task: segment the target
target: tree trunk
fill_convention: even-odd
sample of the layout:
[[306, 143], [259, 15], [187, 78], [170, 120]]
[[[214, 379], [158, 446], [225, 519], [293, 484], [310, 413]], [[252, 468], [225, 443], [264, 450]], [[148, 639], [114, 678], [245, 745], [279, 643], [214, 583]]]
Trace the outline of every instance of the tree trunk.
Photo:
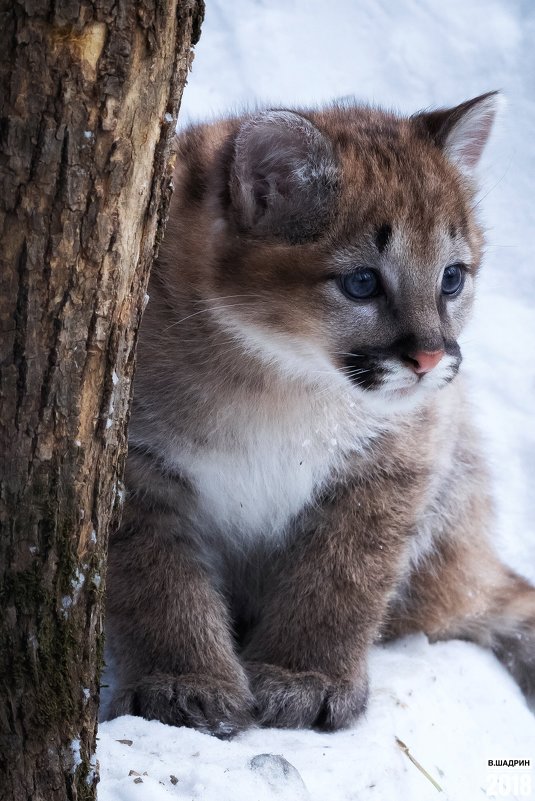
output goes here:
[[203, 14], [202, 0], [0, 0], [0, 323], [1, 329], [0, 448], [0, 799], [58, 801], [95, 798], [98, 775], [94, 756], [102, 644], [102, 597], [108, 530], [117, 523], [121, 505], [123, 469], [136, 335], [144, 304], [148, 274], [162, 230], [170, 192], [169, 153], [179, 102]]

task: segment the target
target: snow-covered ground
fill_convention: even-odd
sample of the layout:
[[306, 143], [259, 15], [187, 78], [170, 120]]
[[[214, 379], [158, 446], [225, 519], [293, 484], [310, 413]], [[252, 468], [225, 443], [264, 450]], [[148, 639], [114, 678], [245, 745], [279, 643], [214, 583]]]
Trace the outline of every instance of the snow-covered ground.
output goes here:
[[[497, 537], [505, 559], [535, 581], [535, 421], [535, 268], [531, 254], [535, 227], [535, 2], [524, 0], [330, 0], [207, 0], [206, 20], [183, 103], [181, 123], [253, 104], [313, 104], [349, 95], [409, 113], [426, 106], [453, 104], [493, 88], [501, 88], [509, 100], [507, 110], [481, 165], [481, 214], [488, 232], [487, 262], [481, 276], [476, 317], [462, 340], [466, 373], [472, 376], [474, 402], [494, 471], [498, 504]], [[535, 768], [530, 792], [530, 775], [501, 770], [510, 784], [501, 786], [486, 762], [490, 759], [530, 759], [535, 766], [535, 719], [516, 686], [490, 653], [465, 642], [430, 644], [422, 634], [373, 651], [371, 662], [371, 699], [367, 714], [352, 730], [329, 735], [298, 731], [252, 730], [229, 743], [195, 732], [127, 716], [100, 726], [98, 755], [101, 769], [100, 801], [161, 801], [173, 799], [212, 801], [255, 801], [308, 798], [318, 801], [426, 801], [439, 792], [396, 742], [397, 737], [443, 790], [440, 798], [461, 801], [489, 798], [535, 798]], [[261, 754], [282, 755], [298, 772], [276, 757], [250, 760]]]

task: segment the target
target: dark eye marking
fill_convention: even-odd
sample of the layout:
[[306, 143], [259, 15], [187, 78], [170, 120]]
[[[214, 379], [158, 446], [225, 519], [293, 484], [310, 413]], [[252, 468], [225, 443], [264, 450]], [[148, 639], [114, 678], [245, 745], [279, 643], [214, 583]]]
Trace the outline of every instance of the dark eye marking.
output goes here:
[[385, 223], [378, 228], [376, 232], [375, 239], [375, 243], [379, 253], [382, 253], [387, 246], [392, 234], [392, 229], [390, 225]]
[[453, 239], [455, 239], [457, 234], [457, 230], [455, 225], [453, 224], [451, 224], [449, 230], [450, 237]]

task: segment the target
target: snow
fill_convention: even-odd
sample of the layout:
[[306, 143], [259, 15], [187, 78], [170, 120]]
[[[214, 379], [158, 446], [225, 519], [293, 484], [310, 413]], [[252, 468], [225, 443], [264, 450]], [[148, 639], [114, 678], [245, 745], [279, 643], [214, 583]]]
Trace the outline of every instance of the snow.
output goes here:
[[[355, 799], [368, 801], [428, 801], [438, 794], [431, 782], [412, 764], [396, 742], [396, 737], [408, 746], [412, 755], [442, 788], [441, 798], [451, 801], [473, 801], [488, 798], [483, 791], [492, 782], [487, 759], [533, 758], [535, 751], [535, 724], [520, 691], [491, 654], [472, 644], [455, 641], [430, 645], [424, 635], [416, 635], [391, 645], [378, 647], [373, 651], [370, 665], [372, 681], [371, 701], [366, 714], [352, 729], [334, 734], [277, 730], [252, 730], [227, 743], [193, 730], [176, 728], [134, 717], [122, 717], [100, 726], [98, 753], [101, 765], [100, 801], [118, 801], [183, 799], [205, 801], [268, 801], [278, 798], [317, 801]], [[295, 775], [270, 782], [251, 767], [251, 759], [263, 753], [283, 756], [297, 771], [306, 789], [306, 795]], [[138, 774], [143, 778], [143, 790], [132, 782]]]
[[82, 764], [81, 751], [81, 744], [79, 739], [74, 739], [71, 741], [70, 748], [73, 762], [72, 766], [71, 771], [74, 774], [79, 766]]
[[[208, 0], [206, 19], [181, 109], [180, 124], [259, 104], [307, 105], [349, 95], [408, 113], [424, 107], [452, 104], [495, 88], [502, 89], [509, 102], [481, 164], [481, 215], [487, 230], [487, 257], [479, 283], [479, 300], [473, 322], [461, 340], [475, 408], [494, 474], [497, 509], [496, 537], [505, 560], [535, 581], [535, 493], [531, 490], [535, 466], [535, 357], [535, 278], [531, 254], [535, 222], [535, 78], [535, 5], [529, 0], [450, 0], [446, 4], [427, 0], [334, 0], [328, 4], [315, 0]], [[250, 730], [228, 743], [194, 731], [127, 716], [102, 725], [99, 731], [100, 801], [195, 799], [206, 801], [267, 801], [274, 798], [344, 801], [392, 801], [396, 799], [423, 801], [437, 797], [437, 789], [404, 753], [395, 738], [405, 743], [413, 757], [442, 788], [445, 801], [474, 801], [479, 798], [535, 798], [531, 773], [488, 769], [488, 759], [535, 759], [535, 718], [514, 682], [491, 654], [467, 642], [429, 643], [422, 634], [373, 650], [370, 663], [371, 695], [368, 713], [350, 730], [329, 735], [306, 731]], [[509, 777], [510, 787], [499, 786], [496, 775]], [[286, 768], [280, 756], [296, 769]]]
[[77, 569], [74, 577], [71, 581], [71, 585], [73, 593], [74, 599], [77, 600], [81, 589], [85, 581], [85, 576], [81, 570]]

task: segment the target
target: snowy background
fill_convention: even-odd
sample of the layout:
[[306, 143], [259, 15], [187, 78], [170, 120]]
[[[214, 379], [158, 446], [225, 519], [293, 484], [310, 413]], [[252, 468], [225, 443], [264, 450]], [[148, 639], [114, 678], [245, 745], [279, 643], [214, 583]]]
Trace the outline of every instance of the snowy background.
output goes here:
[[[535, 421], [535, 267], [531, 253], [535, 229], [535, 2], [527, 0], [330, 0], [207, 0], [206, 17], [181, 112], [181, 124], [256, 104], [313, 105], [348, 95], [408, 113], [430, 106], [452, 105], [491, 89], [502, 89], [509, 104], [480, 166], [481, 216], [488, 233], [486, 265], [481, 275], [476, 316], [462, 340], [465, 373], [471, 376], [474, 402], [494, 472], [498, 510], [496, 536], [505, 558], [518, 570], [535, 581]], [[276, 798], [321, 801], [425, 801], [436, 797], [457, 801], [501, 797], [535, 799], [535, 769], [530, 793], [528, 779], [509, 770], [501, 793], [487, 767], [487, 759], [530, 759], [535, 766], [535, 719], [516, 686], [492, 655], [473, 645], [456, 641], [430, 645], [422, 634], [373, 651], [370, 668], [372, 691], [368, 713], [352, 730], [329, 735], [298, 731], [253, 730], [226, 744], [201, 733], [126, 716], [100, 726], [98, 754], [101, 770], [99, 801], [167, 801], [171, 799], [213, 801], [265, 801]], [[396, 744], [396, 736], [408, 746], [412, 755], [442, 787], [441, 794]], [[256, 755], [282, 755], [296, 770], [273, 758], [250, 763]]]

